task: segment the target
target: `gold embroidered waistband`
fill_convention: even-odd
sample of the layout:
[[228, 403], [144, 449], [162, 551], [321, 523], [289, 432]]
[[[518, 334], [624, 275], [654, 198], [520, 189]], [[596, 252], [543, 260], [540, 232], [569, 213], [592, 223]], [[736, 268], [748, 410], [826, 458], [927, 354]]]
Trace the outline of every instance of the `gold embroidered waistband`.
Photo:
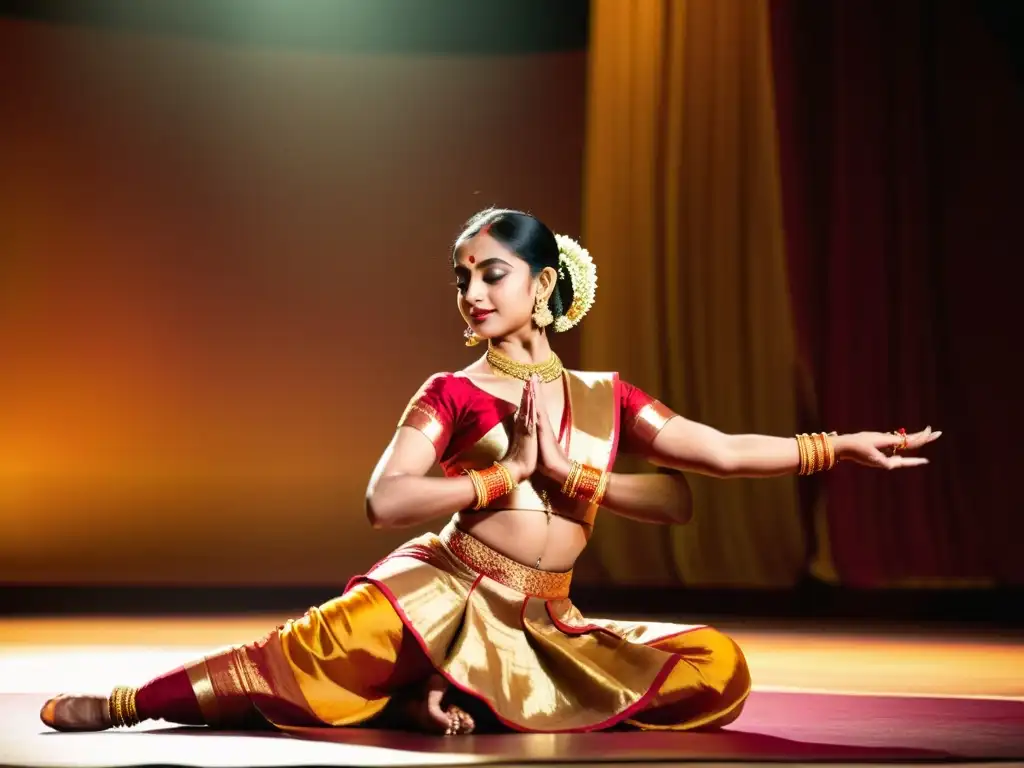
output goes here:
[[567, 598], [573, 572], [552, 572], [535, 569], [517, 562], [492, 549], [479, 540], [450, 523], [440, 532], [440, 537], [445, 546], [461, 561], [470, 568], [502, 584], [525, 594], [546, 599]]

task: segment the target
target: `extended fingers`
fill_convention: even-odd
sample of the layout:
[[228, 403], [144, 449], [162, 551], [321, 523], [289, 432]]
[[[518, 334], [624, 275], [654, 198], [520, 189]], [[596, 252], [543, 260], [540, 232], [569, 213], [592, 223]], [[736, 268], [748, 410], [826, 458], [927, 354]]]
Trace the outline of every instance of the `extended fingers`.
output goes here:
[[537, 376], [533, 376], [528, 384], [533, 390], [532, 400], [534, 404], [535, 423], [538, 430], [542, 430], [546, 429], [548, 424], [546, 406], [543, 393]]
[[893, 456], [887, 457], [883, 456], [885, 468], [892, 469], [899, 469], [925, 465], [929, 463], [928, 458], [916, 457], [908, 457], [897, 454]]
[[537, 410], [537, 402], [534, 394], [531, 394], [529, 405], [528, 433], [531, 435], [535, 434], [538, 425]]
[[891, 452], [895, 454], [905, 451], [914, 451], [919, 449], [932, 442], [942, 435], [942, 431], [935, 431], [929, 426], [919, 432], [904, 436], [902, 435], [893, 435], [891, 442]]
[[544, 395], [539, 383], [539, 378], [535, 375], [530, 378], [528, 385], [532, 391], [532, 397], [537, 404], [538, 409], [541, 413], [545, 413], [546, 405]]
[[932, 442], [942, 435], [942, 431], [932, 431], [930, 426], [908, 438], [907, 448], [911, 450], [920, 448]]
[[894, 455], [903, 451], [909, 451], [918, 449], [932, 442], [942, 435], [942, 431], [933, 431], [930, 425], [923, 430], [910, 434], [892, 433], [877, 434], [873, 442], [880, 449], [887, 450], [889, 454]]
[[532, 434], [534, 429], [535, 420], [534, 415], [534, 407], [533, 394], [529, 386], [525, 386], [520, 407], [517, 413], [517, 420], [519, 428], [524, 432], [528, 434]]
[[519, 409], [519, 414], [525, 420], [529, 413], [530, 404], [533, 396], [532, 389], [528, 386], [524, 386]]

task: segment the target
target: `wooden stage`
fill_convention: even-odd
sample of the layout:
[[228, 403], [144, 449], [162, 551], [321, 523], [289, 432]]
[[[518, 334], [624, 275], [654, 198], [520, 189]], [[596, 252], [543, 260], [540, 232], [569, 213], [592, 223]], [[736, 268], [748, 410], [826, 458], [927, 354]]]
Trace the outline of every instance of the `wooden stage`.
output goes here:
[[747, 765], [760, 762], [874, 764], [916, 762], [1024, 762], [1024, 635], [925, 627], [917, 630], [789, 623], [717, 623], [744, 647], [754, 678], [754, 691], [742, 717], [725, 732], [708, 734], [636, 733], [471, 736], [447, 739], [365, 729], [320, 730], [301, 734], [224, 734], [151, 722], [135, 729], [97, 734], [55, 734], [38, 722], [38, 709], [49, 694], [61, 691], [105, 692], [115, 683], [136, 684], [211, 649], [256, 638], [288, 616], [125, 618], [0, 618], [0, 765], [70, 767], [175, 765], [180, 766], [397, 766], [558, 764], [637, 764], [651, 761]]

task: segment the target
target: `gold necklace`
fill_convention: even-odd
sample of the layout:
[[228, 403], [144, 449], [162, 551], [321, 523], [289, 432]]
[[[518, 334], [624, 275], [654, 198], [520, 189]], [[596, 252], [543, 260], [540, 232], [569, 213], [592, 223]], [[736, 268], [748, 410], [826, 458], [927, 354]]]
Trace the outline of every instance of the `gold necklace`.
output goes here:
[[519, 363], [493, 347], [489, 347], [486, 356], [486, 360], [491, 367], [504, 374], [523, 381], [527, 381], [534, 375], [538, 375], [544, 383], [556, 380], [562, 375], [564, 368], [562, 363], [556, 354], [552, 352], [551, 357], [543, 363]]

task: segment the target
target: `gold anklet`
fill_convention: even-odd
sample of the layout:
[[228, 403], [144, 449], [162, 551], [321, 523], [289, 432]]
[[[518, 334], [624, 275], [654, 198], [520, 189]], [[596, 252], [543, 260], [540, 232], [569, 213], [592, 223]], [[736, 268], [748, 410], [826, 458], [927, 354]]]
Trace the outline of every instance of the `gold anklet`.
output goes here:
[[108, 700], [108, 706], [112, 727], [132, 727], [140, 722], [136, 705], [137, 688], [122, 686], [118, 686], [113, 689]]

